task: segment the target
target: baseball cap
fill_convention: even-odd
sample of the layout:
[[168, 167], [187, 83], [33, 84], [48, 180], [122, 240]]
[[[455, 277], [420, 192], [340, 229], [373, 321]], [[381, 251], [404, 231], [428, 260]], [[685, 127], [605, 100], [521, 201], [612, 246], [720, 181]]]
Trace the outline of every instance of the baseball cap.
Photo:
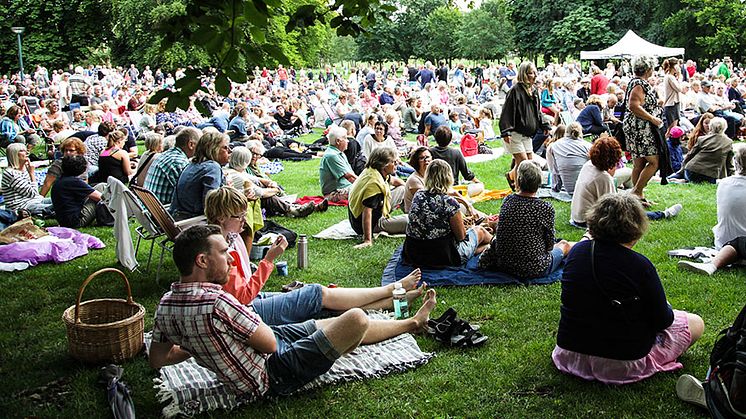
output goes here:
[[681, 138], [684, 134], [684, 130], [677, 126], [671, 128], [669, 134], [671, 138]]
[[703, 80], [705, 81], [702, 81], [701, 86], [704, 87], [711, 87], [712, 85], [713, 84], [709, 81], [707, 80]]

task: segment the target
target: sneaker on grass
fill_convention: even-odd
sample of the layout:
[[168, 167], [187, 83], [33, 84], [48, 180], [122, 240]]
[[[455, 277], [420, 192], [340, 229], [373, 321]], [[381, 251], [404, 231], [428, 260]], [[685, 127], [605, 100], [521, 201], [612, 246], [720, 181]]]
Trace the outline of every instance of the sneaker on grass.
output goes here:
[[707, 408], [703, 386], [700, 380], [687, 374], [680, 376], [676, 384], [676, 392], [678, 397], [685, 402], [691, 403], [703, 408], [707, 409]]
[[710, 276], [714, 274], [717, 269], [712, 263], [700, 263], [688, 261], [679, 261], [678, 266], [679, 268], [699, 273], [704, 274], [710, 275]]
[[672, 206], [663, 211], [665, 218], [671, 218], [676, 216], [683, 208], [684, 207], [680, 204], [676, 204]]

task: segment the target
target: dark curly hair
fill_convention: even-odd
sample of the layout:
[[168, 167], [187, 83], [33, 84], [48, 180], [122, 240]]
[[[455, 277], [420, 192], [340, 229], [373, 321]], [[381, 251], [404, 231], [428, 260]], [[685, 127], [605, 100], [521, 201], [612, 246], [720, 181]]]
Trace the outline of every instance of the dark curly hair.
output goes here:
[[602, 171], [608, 170], [616, 166], [622, 155], [621, 146], [615, 138], [610, 136], [602, 136], [594, 141], [589, 153], [590, 160], [595, 167]]

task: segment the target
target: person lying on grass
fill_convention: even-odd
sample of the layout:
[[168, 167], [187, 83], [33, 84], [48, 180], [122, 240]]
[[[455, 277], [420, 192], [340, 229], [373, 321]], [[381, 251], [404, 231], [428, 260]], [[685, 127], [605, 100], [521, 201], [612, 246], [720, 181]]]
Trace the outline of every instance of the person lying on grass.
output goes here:
[[524, 279], [536, 278], [548, 275], [557, 270], [573, 244], [563, 239], [555, 244], [554, 227], [555, 212], [552, 205], [536, 197], [536, 193], [541, 183], [542, 172], [537, 163], [532, 160], [523, 160], [517, 168], [517, 192], [505, 198], [502, 205], [496, 230], [489, 248], [482, 253], [479, 264], [484, 269], [500, 271]]
[[[209, 193], [206, 200], [206, 215], [208, 223], [220, 226], [224, 236], [229, 245], [229, 251], [234, 261], [230, 269], [228, 281], [221, 287], [244, 305], [251, 305], [264, 322], [271, 325], [301, 322], [318, 316], [322, 310], [342, 312], [355, 307], [367, 310], [393, 310], [393, 297], [394, 284], [371, 288], [328, 288], [318, 284], [309, 284], [288, 293], [265, 293], [261, 291], [273, 270], [275, 259], [282, 255], [288, 244], [281, 234], [268, 250], [264, 258], [259, 262], [258, 269], [252, 273], [248, 252], [240, 235], [246, 227], [245, 214], [248, 209], [248, 200], [243, 194], [230, 187], [221, 187]], [[410, 302], [419, 297], [425, 292], [426, 284], [416, 287], [421, 279], [421, 273], [418, 268], [400, 281], [407, 293], [406, 297]]]
[[396, 150], [388, 147], [381, 147], [373, 150], [370, 155], [365, 169], [352, 185], [349, 195], [348, 215], [351, 226], [356, 233], [363, 235], [363, 242], [355, 246], [356, 249], [368, 247], [373, 245], [373, 233], [384, 232], [391, 234], [405, 234], [408, 218], [406, 214], [391, 217], [391, 212], [403, 202], [404, 192], [404, 181], [393, 175], [396, 169], [397, 154]]
[[435, 290], [428, 290], [421, 307], [413, 317], [402, 320], [370, 320], [360, 308], [352, 308], [334, 319], [310, 320], [300, 323], [268, 326], [251, 306], [245, 306], [220, 287], [227, 282], [233, 260], [230, 249], [219, 227], [214, 225], [196, 225], [179, 234], [174, 242], [173, 257], [181, 278], [162, 298], [156, 310], [152, 342], [149, 355], [151, 367], [158, 369], [194, 357], [197, 363], [213, 371], [221, 382], [234, 392], [252, 397], [288, 395], [329, 370], [337, 359], [353, 350], [361, 344], [372, 344], [406, 333], [422, 330], [436, 304]]
[[453, 181], [452, 169], [447, 162], [442, 160], [435, 160], [426, 168], [425, 188], [417, 192], [412, 200], [403, 251], [404, 261], [415, 266], [439, 267], [446, 266], [458, 266], [466, 263], [473, 255], [481, 253], [490, 243], [492, 236], [486, 229], [478, 225], [466, 229], [458, 200], [449, 194]]
[[704, 329], [704, 322], [698, 315], [671, 309], [655, 267], [647, 258], [631, 249], [643, 235], [648, 225], [648, 219], [640, 201], [635, 195], [613, 193], [602, 196], [587, 212], [588, 227], [593, 239], [582, 241], [574, 246], [567, 257], [562, 279], [561, 312], [556, 346], [551, 359], [560, 371], [589, 380], [596, 380], [608, 384], [625, 384], [639, 381], [662, 371], [672, 371], [683, 367], [676, 359], [701, 337]]

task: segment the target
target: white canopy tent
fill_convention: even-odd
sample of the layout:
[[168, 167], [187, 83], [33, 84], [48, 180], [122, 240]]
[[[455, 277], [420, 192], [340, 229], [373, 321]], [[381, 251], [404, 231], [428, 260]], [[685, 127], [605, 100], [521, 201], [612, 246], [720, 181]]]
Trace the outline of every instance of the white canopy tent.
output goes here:
[[660, 46], [647, 41], [639, 36], [631, 30], [628, 30], [626, 34], [615, 44], [605, 49], [598, 51], [581, 51], [580, 58], [584, 60], [622, 58], [626, 58], [645, 53], [657, 57], [663, 57], [682, 56], [686, 53], [684, 48], [673, 48]]

